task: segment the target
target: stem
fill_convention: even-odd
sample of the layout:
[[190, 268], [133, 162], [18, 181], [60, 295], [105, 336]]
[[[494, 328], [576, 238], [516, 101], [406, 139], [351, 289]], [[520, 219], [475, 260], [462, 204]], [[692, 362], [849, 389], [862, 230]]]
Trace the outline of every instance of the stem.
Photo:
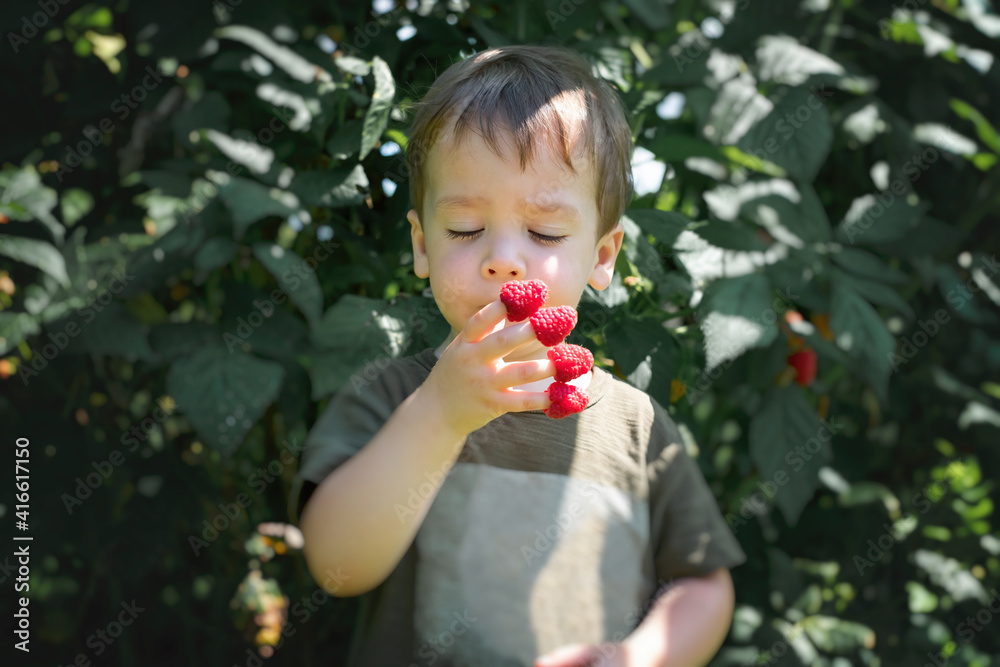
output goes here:
[[829, 56], [833, 45], [833, 41], [838, 33], [843, 20], [845, 10], [842, 0], [836, 0], [835, 4], [831, 12], [831, 19], [824, 28], [818, 50], [822, 54]]

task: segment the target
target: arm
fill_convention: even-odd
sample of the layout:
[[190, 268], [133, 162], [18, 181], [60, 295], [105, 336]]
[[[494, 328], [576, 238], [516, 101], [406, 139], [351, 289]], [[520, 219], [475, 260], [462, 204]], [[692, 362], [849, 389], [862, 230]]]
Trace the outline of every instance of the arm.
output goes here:
[[[329, 475], [316, 489], [304, 508], [300, 524], [305, 539], [304, 554], [310, 571], [317, 582], [331, 580], [327, 573], [341, 572], [336, 589], [328, 592], [341, 598], [359, 595], [374, 588], [384, 581], [402, 558], [415, 536], [445, 477], [457, 458], [464, 442], [464, 434], [448, 430], [439, 414], [440, 408], [420, 387], [404, 401], [368, 444]], [[413, 491], [428, 483], [433, 487], [428, 494]], [[416, 507], [412, 506], [414, 496], [420, 499]]]
[[535, 667], [703, 667], [714, 657], [724, 640], [732, 621], [734, 605], [734, 592], [728, 569], [720, 568], [703, 577], [688, 577], [677, 580], [659, 597], [641, 624], [622, 643], [586, 644], [574, 644], [563, 646], [535, 660]]
[[[300, 526], [305, 539], [304, 554], [310, 573], [332, 596], [347, 597], [363, 594], [382, 584], [405, 555], [449, 471], [457, 460], [467, 435], [506, 412], [544, 409], [551, 404], [546, 392], [513, 391], [509, 388], [554, 375], [550, 359], [504, 363], [502, 358], [524, 344], [537, 340], [529, 322], [498, 328], [506, 316], [506, 307], [498, 299], [473, 316], [444, 352], [423, 384], [402, 402], [376, 434], [361, 450], [334, 470], [316, 489], [302, 511]], [[337, 585], [328, 585], [333, 577]]]
[[641, 624], [624, 642], [627, 655], [626, 664], [632, 667], [700, 667], [707, 664], [716, 654], [724, 641], [732, 622], [735, 600], [733, 585], [728, 569], [721, 568], [703, 577], [691, 577], [680, 579], [660, 597]]

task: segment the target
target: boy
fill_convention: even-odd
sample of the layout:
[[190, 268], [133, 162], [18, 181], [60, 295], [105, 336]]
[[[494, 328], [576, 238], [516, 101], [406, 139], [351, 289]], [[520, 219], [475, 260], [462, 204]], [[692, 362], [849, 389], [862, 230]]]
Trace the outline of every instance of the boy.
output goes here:
[[[731, 622], [734, 598], [728, 569], [746, 561], [696, 464], [686, 455], [676, 423], [651, 397], [597, 367], [573, 382], [590, 396], [585, 410], [557, 420], [544, 415], [554, 368], [528, 322], [509, 323], [498, 293], [506, 281], [540, 279], [550, 288], [545, 306], [577, 305], [587, 284], [600, 291], [609, 286], [624, 232], [620, 219], [632, 195], [631, 134], [626, 113], [612, 88], [595, 78], [582, 58], [561, 48], [518, 46], [487, 50], [452, 66], [439, 77], [418, 107], [407, 151], [413, 208], [408, 214], [416, 276], [426, 278], [452, 333], [438, 348], [393, 361], [368, 387], [342, 389], [310, 432], [290, 506], [306, 540], [304, 552], [311, 573], [334, 596], [364, 595], [349, 662], [352, 667], [583, 665], [705, 665], [721, 646]], [[659, 583], [670, 590], [653, 601]]]

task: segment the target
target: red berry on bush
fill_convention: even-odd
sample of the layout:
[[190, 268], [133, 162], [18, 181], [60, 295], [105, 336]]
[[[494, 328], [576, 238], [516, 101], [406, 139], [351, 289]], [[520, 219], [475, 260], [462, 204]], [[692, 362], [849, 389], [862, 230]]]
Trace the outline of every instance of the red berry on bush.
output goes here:
[[788, 356], [788, 364], [796, 370], [795, 382], [801, 386], [806, 387], [810, 386], [816, 377], [817, 367], [817, 356], [815, 351], [811, 348], [805, 348]]

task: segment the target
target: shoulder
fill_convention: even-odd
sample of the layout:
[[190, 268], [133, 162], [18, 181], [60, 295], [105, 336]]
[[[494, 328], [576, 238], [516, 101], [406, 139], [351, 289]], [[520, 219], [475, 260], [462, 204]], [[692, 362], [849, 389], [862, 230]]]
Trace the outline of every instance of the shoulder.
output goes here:
[[595, 372], [604, 376], [599, 415], [602, 422], [614, 424], [616, 428], [630, 432], [630, 437], [638, 444], [639, 450], [649, 459], [655, 459], [673, 446], [684, 448], [684, 439], [679, 425], [664, 406], [646, 392], [619, 378], [606, 370], [595, 368]]
[[416, 354], [398, 358], [382, 357], [368, 362], [351, 373], [332, 398], [330, 403], [331, 407], [345, 404], [368, 403], [381, 403], [393, 405], [400, 403], [425, 381], [436, 359], [432, 348], [428, 348]]

